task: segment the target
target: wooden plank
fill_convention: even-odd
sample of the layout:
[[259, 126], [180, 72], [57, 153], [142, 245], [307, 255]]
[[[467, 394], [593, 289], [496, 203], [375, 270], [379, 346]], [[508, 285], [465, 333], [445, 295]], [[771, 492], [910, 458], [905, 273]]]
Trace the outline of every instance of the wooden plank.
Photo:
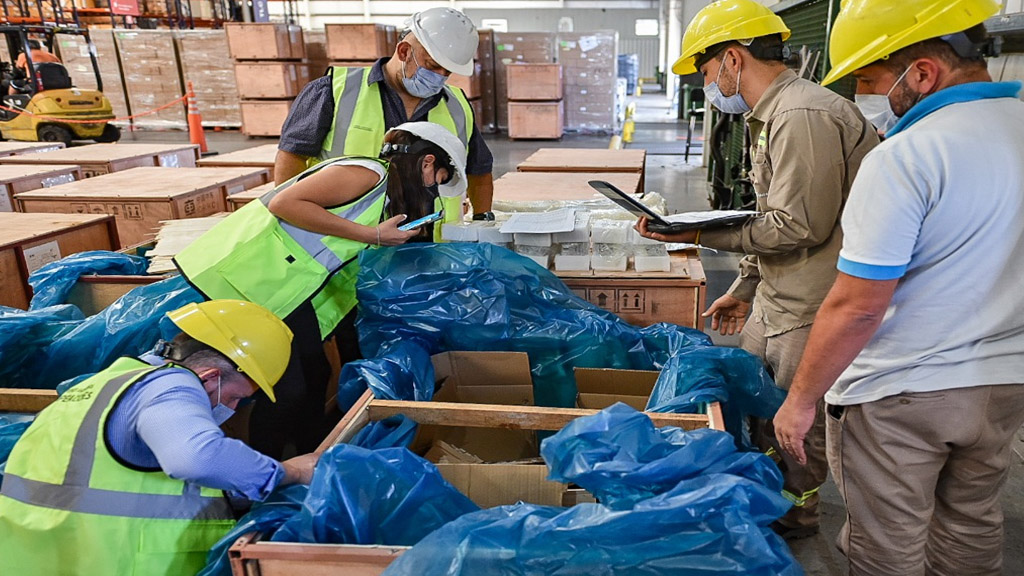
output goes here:
[[315, 451], [316, 454], [321, 454], [333, 445], [347, 442], [370, 421], [368, 406], [374, 399], [372, 391], [368, 389], [346, 413]]
[[725, 431], [725, 425], [720, 402], [711, 402], [708, 407], [708, 427], [716, 430]]
[[494, 181], [494, 200], [498, 202], [529, 202], [559, 200], [588, 200], [601, 199], [605, 197], [589, 186], [588, 182], [592, 180], [605, 180], [625, 192], [639, 193], [641, 176], [639, 172], [634, 173], [596, 172], [509, 172]]
[[42, 410], [57, 400], [58, 396], [56, 390], [0, 388], [0, 412], [36, 413]]
[[[459, 403], [372, 400], [367, 409], [371, 421], [382, 420], [391, 416], [401, 414], [421, 424], [448, 426], [534, 430], [559, 430], [574, 419], [595, 414], [597, 410], [520, 406], [515, 407], [495, 405]], [[707, 415], [687, 414], [647, 413], [656, 426], [676, 426], [689, 430], [708, 427]]]
[[249, 533], [239, 538], [230, 548], [228, 554], [233, 576], [333, 576], [339, 574], [350, 576], [378, 576], [399, 556], [410, 548], [399, 546], [332, 545], [258, 541], [256, 533]]
[[541, 148], [517, 166], [517, 171], [566, 172], [643, 172], [645, 165], [646, 151], [642, 149], [625, 149], [621, 150], [566, 148]]

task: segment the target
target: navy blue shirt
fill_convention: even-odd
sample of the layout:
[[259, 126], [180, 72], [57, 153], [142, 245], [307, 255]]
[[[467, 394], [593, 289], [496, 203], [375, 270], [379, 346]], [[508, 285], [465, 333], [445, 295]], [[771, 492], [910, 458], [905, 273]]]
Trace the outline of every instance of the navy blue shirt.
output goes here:
[[[301, 156], [314, 157], [320, 154], [328, 134], [334, 122], [335, 110], [333, 95], [333, 81], [330, 71], [325, 75], [316, 79], [305, 86], [296, 99], [283, 126], [278, 149]], [[385, 80], [383, 66], [390, 58], [380, 58], [372, 67], [367, 79], [368, 83], [379, 83], [386, 130], [407, 122], [427, 121], [428, 114], [442, 98], [448, 98], [445, 90], [421, 101], [411, 118], [407, 117], [405, 107], [399, 95]], [[475, 123], [469, 142], [466, 174], [478, 175], [492, 173], [493, 157]]]

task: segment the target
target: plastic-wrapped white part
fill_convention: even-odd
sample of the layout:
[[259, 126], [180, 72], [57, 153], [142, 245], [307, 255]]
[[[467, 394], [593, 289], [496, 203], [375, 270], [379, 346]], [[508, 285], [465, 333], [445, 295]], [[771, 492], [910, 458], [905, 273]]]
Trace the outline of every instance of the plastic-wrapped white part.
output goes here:
[[554, 259], [555, 271], [586, 271], [590, 269], [591, 261], [591, 255], [588, 253], [580, 255], [565, 254], [564, 252], [556, 255]]
[[514, 242], [517, 247], [521, 245], [524, 246], [549, 247], [552, 245], [552, 234], [548, 233], [539, 233], [535, 234], [529, 233], [514, 233]]
[[667, 246], [663, 243], [658, 243], [656, 244], [646, 244], [634, 247], [634, 255], [640, 256], [653, 257], [668, 256]]
[[554, 233], [552, 239], [554, 243], [589, 243], [590, 239], [590, 226], [591, 216], [589, 212], [583, 211], [577, 211], [573, 231]]
[[[635, 220], [635, 217], [595, 191], [595, 198], [585, 200], [553, 200], [519, 201], [493, 200], [492, 209], [495, 213], [502, 212], [546, 212], [568, 207], [575, 208], [579, 211], [584, 210], [600, 214], [602, 219], [612, 219]], [[659, 214], [666, 215], [666, 200], [658, 192], [649, 192], [638, 199], [643, 203]]]
[[535, 262], [540, 266], [544, 268], [550, 268], [551, 260], [551, 255], [543, 256], [533, 256], [523, 255], [528, 258], [529, 258]]
[[500, 225], [495, 222], [482, 222], [478, 232], [478, 241], [482, 243], [488, 243], [502, 246], [510, 249], [514, 240], [514, 235], [510, 233], [504, 233], [500, 232]]
[[656, 256], [643, 255], [638, 253], [634, 257], [634, 265], [636, 272], [640, 273], [651, 272], [669, 272], [671, 269], [671, 261], [668, 254]]
[[597, 244], [626, 244], [630, 243], [630, 232], [632, 225], [630, 222], [615, 220], [591, 220], [591, 238], [595, 246], [595, 252]]
[[557, 245], [559, 248], [557, 253], [572, 256], [588, 256], [591, 251], [589, 242], [568, 242]]
[[555, 251], [552, 246], [548, 246], [516, 245], [515, 248], [516, 253], [526, 256], [551, 256]]
[[469, 242], [474, 243], [479, 241], [479, 232], [484, 222], [455, 222], [453, 223], [445, 223], [442, 227], [442, 239], [451, 242]]
[[594, 254], [604, 257], [617, 257], [620, 255], [628, 256], [630, 254], [631, 250], [629, 245], [625, 244], [593, 243], [593, 254]]
[[596, 271], [626, 271], [628, 264], [628, 256], [624, 253], [616, 255], [602, 255], [595, 252], [591, 257], [591, 268]]

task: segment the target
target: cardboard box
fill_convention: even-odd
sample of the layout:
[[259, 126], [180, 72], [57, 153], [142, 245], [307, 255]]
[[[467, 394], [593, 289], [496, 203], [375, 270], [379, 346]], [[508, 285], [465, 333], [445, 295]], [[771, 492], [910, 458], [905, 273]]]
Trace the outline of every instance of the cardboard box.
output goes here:
[[66, 165], [0, 165], [0, 208], [0, 212], [14, 212], [18, 207], [13, 195], [23, 192], [68, 183], [82, 179], [82, 172], [78, 166]]
[[178, 168], [144, 167], [105, 175], [43, 190], [36, 190], [18, 194], [16, 198], [23, 211], [80, 214], [109, 214], [115, 217], [121, 248], [151, 240], [163, 220], [203, 217], [227, 211], [226, 200], [227, 195], [261, 185], [268, 181], [267, 170], [244, 168]]
[[393, 55], [393, 47], [389, 39], [387, 28], [384, 24], [362, 23], [350, 23], [348, 24], [326, 24], [325, 28], [327, 47], [327, 57], [332, 60], [372, 60]]
[[280, 136], [282, 126], [287, 116], [294, 99], [286, 99], [282, 100], [250, 100], [241, 102], [243, 125], [243, 132], [248, 136]]
[[113, 217], [104, 215], [0, 213], [0, 305], [27, 309], [32, 292], [27, 280], [29, 275], [43, 265], [75, 253], [92, 250], [115, 250], [118, 246], [118, 236]]
[[228, 22], [225, 26], [231, 56], [237, 60], [260, 60], [301, 59], [305, 57], [305, 47], [300, 26], [275, 23], [250, 23]]
[[[115, 30], [114, 34], [121, 66], [129, 108], [135, 116], [132, 123], [140, 128], [155, 129], [178, 129], [183, 130], [187, 128], [186, 106], [184, 102], [165, 108], [161, 108], [185, 94], [178, 70], [174, 36], [172, 30]], [[153, 114], [139, 115], [141, 112], [159, 110]]]
[[81, 167], [83, 178], [87, 179], [95, 176], [141, 167], [161, 166], [166, 167], [195, 167], [199, 153], [197, 145], [185, 144], [153, 144], [118, 143], [114, 144], [95, 144], [61, 149], [29, 155], [19, 155], [0, 158], [0, 165], [16, 164], [37, 165], [77, 165]]
[[564, 116], [563, 102], [514, 102], [510, 101], [507, 105], [508, 111], [508, 131], [510, 139], [559, 139], [563, 136]]
[[235, 64], [235, 73], [239, 99], [271, 99], [294, 98], [310, 80], [310, 74], [308, 66], [304, 63], [288, 62], [265, 62], [243, 61]]
[[619, 402], [626, 404], [639, 411], [644, 411], [659, 375], [657, 371], [589, 368], [575, 368], [574, 373], [578, 391], [576, 405], [580, 408], [601, 410]]
[[186, 88], [188, 82], [192, 82], [198, 108], [202, 116], [202, 126], [207, 127], [224, 127], [235, 128], [241, 126], [241, 113], [234, 70], [234, 61], [229, 55], [227, 37], [224, 30], [175, 30], [174, 34], [181, 66], [181, 70]]
[[616, 31], [604, 31], [559, 33], [556, 38], [558, 62], [564, 66], [564, 74], [566, 113], [566, 130], [587, 133], [613, 133], [617, 125], [615, 111], [615, 90], [617, 79], [617, 69], [618, 35]]
[[563, 95], [562, 86], [562, 67], [557, 64], [514, 64], [506, 67], [508, 92], [507, 97], [509, 101], [544, 101], [561, 100]]

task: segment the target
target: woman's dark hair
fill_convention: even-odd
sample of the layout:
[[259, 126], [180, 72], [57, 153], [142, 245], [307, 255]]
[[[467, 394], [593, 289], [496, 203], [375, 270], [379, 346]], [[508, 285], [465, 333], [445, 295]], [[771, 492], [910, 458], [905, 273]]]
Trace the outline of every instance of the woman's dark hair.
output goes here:
[[[387, 196], [389, 200], [388, 217], [403, 214], [407, 215], [407, 222], [420, 218], [434, 212], [434, 203], [437, 193], [422, 185], [422, 164], [424, 156], [433, 154], [440, 166], [444, 166], [447, 155], [439, 146], [423, 140], [417, 136], [408, 132], [397, 130], [389, 133], [385, 138], [385, 142], [397, 145], [412, 145], [423, 142], [413, 153], [389, 153], [381, 155], [391, 163], [388, 172]], [[430, 241], [433, 237], [433, 225], [420, 227], [421, 233], [413, 240]]]

